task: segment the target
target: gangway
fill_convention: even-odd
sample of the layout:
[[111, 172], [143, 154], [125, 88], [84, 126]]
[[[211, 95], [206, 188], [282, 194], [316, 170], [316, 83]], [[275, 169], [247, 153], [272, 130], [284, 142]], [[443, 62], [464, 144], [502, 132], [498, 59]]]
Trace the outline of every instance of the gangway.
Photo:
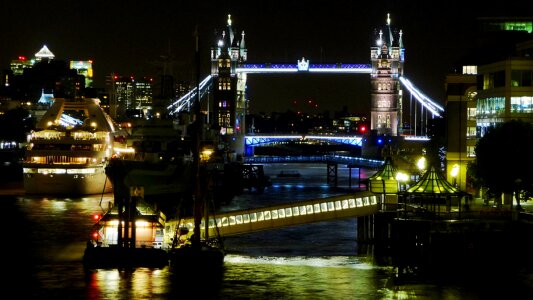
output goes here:
[[[273, 229], [317, 222], [372, 215], [378, 211], [378, 198], [375, 194], [368, 191], [362, 191], [348, 194], [316, 199], [306, 200], [257, 208], [217, 213], [209, 218], [208, 231], [209, 236], [216, 236], [217, 232], [221, 236], [228, 236]], [[180, 220], [168, 220], [165, 227], [165, 242], [171, 245], [171, 239], [174, 235], [177, 229], [185, 227], [191, 232], [193, 232], [194, 224], [194, 219], [191, 217]], [[203, 219], [201, 226], [201, 235], [205, 237], [205, 219]]]

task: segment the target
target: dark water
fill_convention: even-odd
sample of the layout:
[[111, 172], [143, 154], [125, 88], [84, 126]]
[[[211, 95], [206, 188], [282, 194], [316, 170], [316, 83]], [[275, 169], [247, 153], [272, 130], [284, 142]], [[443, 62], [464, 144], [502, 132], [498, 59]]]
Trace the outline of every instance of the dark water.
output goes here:
[[[225, 238], [229, 253], [226, 257], [223, 271], [213, 274], [208, 270], [181, 270], [172, 275], [168, 268], [156, 269], [142, 268], [127, 270], [84, 270], [81, 261], [84, 248], [93, 224], [91, 216], [102, 211], [100, 207], [106, 207], [113, 198], [109, 195], [80, 198], [34, 198], [23, 196], [1, 196], [3, 215], [7, 220], [3, 235], [5, 264], [2, 270], [2, 292], [10, 298], [37, 299], [288, 299], [519, 299], [518, 295], [531, 293], [532, 273], [483, 276], [492, 280], [484, 283], [476, 278], [463, 282], [445, 283], [415, 282], [399, 286], [393, 285], [394, 268], [376, 264], [371, 254], [364, 252], [356, 242], [356, 220], [352, 219], [304, 225]], [[311, 188], [305, 186], [317, 186], [322, 175], [311, 178], [310, 173], [325, 174], [321, 168], [311, 172], [308, 168], [299, 179], [273, 179], [274, 185], [261, 195], [244, 193], [222, 209], [229, 210], [328, 196], [337, 192], [324, 186]], [[271, 167], [267, 174], [275, 176], [278, 170]], [[528, 254], [517, 253], [527, 259]]]

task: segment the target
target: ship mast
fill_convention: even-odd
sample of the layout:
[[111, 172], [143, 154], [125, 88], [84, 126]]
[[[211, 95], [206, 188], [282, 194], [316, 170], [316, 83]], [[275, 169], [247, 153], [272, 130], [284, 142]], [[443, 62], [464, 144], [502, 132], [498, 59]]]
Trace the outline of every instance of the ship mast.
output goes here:
[[194, 204], [194, 229], [191, 243], [193, 247], [200, 247], [200, 233], [201, 235], [200, 227], [205, 203], [204, 202], [204, 197], [201, 184], [202, 182], [200, 166], [200, 153], [201, 139], [203, 128], [203, 119], [201, 115], [200, 94], [200, 64], [199, 41], [198, 25], [197, 25], [194, 33], [195, 41], [195, 53], [196, 75], [196, 99], [193, 106], [194, 117], [193, 120], [193, 162], [194, 184], [194, 192], [193, 196]]

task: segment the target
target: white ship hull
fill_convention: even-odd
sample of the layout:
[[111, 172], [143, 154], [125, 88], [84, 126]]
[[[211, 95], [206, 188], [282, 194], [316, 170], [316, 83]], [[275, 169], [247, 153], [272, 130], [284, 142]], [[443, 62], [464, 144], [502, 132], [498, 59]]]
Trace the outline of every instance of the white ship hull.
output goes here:
[[82, 195], [99, 194], [112, 192], [112, 185], [105, 172], [105, 167], [110, 158], [115, 155], [114, 146], [114, 126], [112, 121], [99, 105], [99, 100], [90, 98], [76, 100], [54, 99], [54, 103], [37, 124], [35, 129], [28, 138], [29, 142], [23, 162], [23, 181], [26, 194], [53, 195]]
[[24, 174], [23, 182], [26, 194], [53, 195], [86, 195], [106, 193], [112, 192], [112, 183], [108, 180], [103, 168], [98, 172], [91, 174], [76, 175], [70, 174], [41, 174], [37, 173], [33, 174]]

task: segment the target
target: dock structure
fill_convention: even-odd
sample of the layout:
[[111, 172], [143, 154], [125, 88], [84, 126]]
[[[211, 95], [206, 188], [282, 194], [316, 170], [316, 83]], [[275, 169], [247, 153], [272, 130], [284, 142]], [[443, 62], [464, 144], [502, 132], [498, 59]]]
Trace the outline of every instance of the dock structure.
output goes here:
[[[326, 221], [345, 218], [354, 218], [360, 216], [366, 216], [374, 214], [378, 212], [378, 199], [374, 194], [364, 191], [337, 196], [286, 203], [281, 205], [267, 206], [259, 208], [249, 209], [227, 212], [221, 212], [211, 216], [210, 221], [208, 225], [209, 235], [217, 233], [223, 236], [228, 236], [292, 226], [309, 223]], [[168, 220], [165, 227], [165, 242], [169, 242], [176, 228], [180, 228], [187, 227], [190, 231], [194, 225], [192, 217], [180, 220]], [[205, 222], [205, 218], [202, 222], [202, 235], [204, 235]]]

